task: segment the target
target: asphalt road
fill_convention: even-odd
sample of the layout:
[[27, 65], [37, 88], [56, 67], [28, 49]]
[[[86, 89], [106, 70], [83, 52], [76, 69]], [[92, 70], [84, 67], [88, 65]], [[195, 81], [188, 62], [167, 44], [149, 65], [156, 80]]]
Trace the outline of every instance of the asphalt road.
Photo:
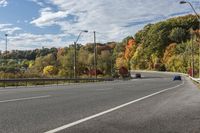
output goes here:
[[32, 87], [26, 88], [22, 87], [18, 88], [0, 88], [0, 133], [41, 133], [45, 132], [49, 133], [53, 133], [57, 131], [60, 133], [200, 133], [200, 90], [187, 78], [183, 78], [183, 81], [172, 81], [173, 75], [162, 74], [142, 73], [143, 78], [126, 81], [117, 80], [109, 82], [93, 83], [60, 86]]

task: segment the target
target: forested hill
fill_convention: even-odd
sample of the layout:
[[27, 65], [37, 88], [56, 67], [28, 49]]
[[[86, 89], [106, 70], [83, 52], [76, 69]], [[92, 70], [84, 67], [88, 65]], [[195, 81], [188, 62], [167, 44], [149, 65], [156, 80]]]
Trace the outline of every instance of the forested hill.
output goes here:
[[[187, 72], [191, 67], [191, 54], [194, 53], [194, 70], [197, 71], [198, 69], [198, 49], [199, 41], [198, 43], [199, 38], [198, 33], [199, 29], [198, 28], [199, 23], [195, 16], [191, 15], [187, 15], [182, 17], [172, 18], [165, 21], [154, 24], [150, 24], [146, 25], [143, 29], [136, 33], [134, 37], [134, 43], [132, 47], [125, 47], [126, 48], [118, 52], [117, 60], [116, 64], [119, 68], [121, 65], [126, 64], [126, 67], [130, 67], [132, 69], [142, 69], [170, 71]], [[121, 42], [117, 47], [123, 46]], [[193, 49], [194, 47], [193, 53], [191, 47], [193, 42]], [[126, 55], [130, 55], [127, 59]]]
[[[74, 67], [74, 45], [69, 45], [68, 47], [60, 48], [46, 48], [31, 50], [17, 50], [9, 51], [6, 55], [5, 52], [0, 54], [0, 59], [1, 57], [0, 64], [1, 64], [0, 69], [0, 78], [4, 78], [5, 74], [7, 78], [16, 78], [39, 77], [73, 77], [74, 73], [73, 69]], [[94, 43], [89, 43], [84, 45], [77, 44], [77, 75], [85, 77], [89, 76], [88, 71], [94, 71]], [[114, 66], [114, 60], [112, 56], [113, 51], [116, 45], [116, 42], [110, 42], [103, 44], [97, 43], [97, 50], [98, 68], [103, 75], [101, 76], [110, 75], [111, 73], [111, 66]], [[7, 60], [4, 59], [7, 58]]]
[[[169, 71], [188, 72], [192, 65], [192, 52], [194, 59], [194, 69], [196, 73], [198, 70], [198, 48], [199, 44], [198, 27], [198, 21], [195, 16], [191, 15], [181, 17], [173, 18], [153, 24], [148, 24], [141, 30], [136, 33], [134, 37], [130, 36], [117, 43], [115, 42], [111, 42], [104, 44], [97, 44], [97, 67], [102, 76], [107, 76], [112, 75], [118, 71], [119, 69], [123, 67], [127, 69], [141, 69]], [[7, 75], [8, 78], [17, 77], [46, 77], [50, 76], [61, 77], [73, 77], [74, 59], [74, 48], [72, 44], [64, 48], [47, 48], [23, 51], [14, 50], [7, 53], [8, 62], [5, 62], [5, 53], [1, 53], [0, 56], [1, 60], [0, 75]], [[90, 71], [94, 70], [94, 43], [89, 43], [84, 45], [78, 45], [77, 50], [77, 75], [85, 77], [91, 75]]]

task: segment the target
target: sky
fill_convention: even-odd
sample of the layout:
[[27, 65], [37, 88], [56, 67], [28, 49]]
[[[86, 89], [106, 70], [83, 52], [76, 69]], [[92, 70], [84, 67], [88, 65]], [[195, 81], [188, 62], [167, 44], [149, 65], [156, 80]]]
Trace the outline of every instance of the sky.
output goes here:
[[[5, 34], [8, 34], [8, 50], [25, 50], [45, 47], [49, 48], [54, 47], [63, 47], [67, 46], [75, 41], [81, 30], [87, 30], [90, 32], [82, 34], [78, 42], [84, 44], [88, 42], [93, 42], [93, 31], [96, 31], [97, 42], [104, 43], [114, 41], [119, 41], [128, 36], [133, 36], [137, 31], [142, 29], [146, 24], [159, 22], [173, 17], [186, 15], [189, 14], [193, 14], [193, 11], [188, 4], [181, 5], [179, 4], [180, 0], [0, 0], [0, 50], [5, 51]], [[200, 10], [200, 0], [187, 0], [192, 3], [195, 9], [199, 14]]]

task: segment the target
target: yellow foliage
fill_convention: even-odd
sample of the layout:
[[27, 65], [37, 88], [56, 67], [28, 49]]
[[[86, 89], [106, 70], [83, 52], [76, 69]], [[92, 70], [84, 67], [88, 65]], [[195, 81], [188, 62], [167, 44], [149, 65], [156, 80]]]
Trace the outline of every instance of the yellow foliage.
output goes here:
[[43, 72], [43, 74], [48, 75], [55, 75], [57, 72], [57, 68], [51, 65], [44, 67]]
[[127, 61], [124, 59], [126, 58], [120, 57], [116, 59], [116, 65], [117, 69], [120, 69], [122, 67], [128, 67]]

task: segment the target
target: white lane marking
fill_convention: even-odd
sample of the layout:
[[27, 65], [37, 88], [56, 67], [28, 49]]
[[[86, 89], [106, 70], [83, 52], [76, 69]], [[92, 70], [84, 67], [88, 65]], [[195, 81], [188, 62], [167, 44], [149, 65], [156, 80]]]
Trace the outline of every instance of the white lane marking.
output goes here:
[[50, 95], [46, 95], [44, 96], [30, 97], [25, 98], [13, 99], [0, 101], [0, 103], [4, 103], [11, 102], [20, 101], [29, 100], [38, 99], [52, 97]]
[[184, 85], [184, 80], [182, 83], [176, 86], [169, 88], [163, 90], [149, 95], [143, 97], [129, 102], [115, 107], [105, 111], [99, 113], [85, 118], [79, 120], [68, 124], [62, 126], [52, 130], [45, 132], [43, 133], [55, 133], [63, 130], [74, 126], [87, 121], [95, 118], [109, 113], [119, 109], [125, 107], [129, 105], [143, 100], [154, 96], [167, 91], [174, 89], [183, 85]]
[[114, 88], [106, 88], [102, 89], [97, 89], [95, 90], [94, 88], [94, 91], [101, 91], [112, 90]]
[[4, 92], [9, 90], [0, 90], [0, 92]]

